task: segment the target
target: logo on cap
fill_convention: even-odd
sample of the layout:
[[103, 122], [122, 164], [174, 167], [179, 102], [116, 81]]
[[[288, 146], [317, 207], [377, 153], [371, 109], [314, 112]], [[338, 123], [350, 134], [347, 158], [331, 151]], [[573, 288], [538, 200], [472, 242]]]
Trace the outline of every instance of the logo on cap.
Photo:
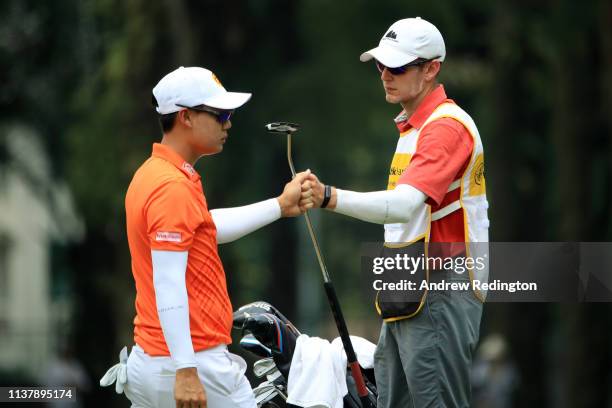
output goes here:
[[214, 73], [211, 73], [212, 75], [213, 80], [220, 86], [223, 87], [222, 83], [221, 82], [218, 78]]
[[392, 30], [390, 30], [385, 36], [385, 38], [387, 38], [395, 40], [397, 38], [397, 34]]

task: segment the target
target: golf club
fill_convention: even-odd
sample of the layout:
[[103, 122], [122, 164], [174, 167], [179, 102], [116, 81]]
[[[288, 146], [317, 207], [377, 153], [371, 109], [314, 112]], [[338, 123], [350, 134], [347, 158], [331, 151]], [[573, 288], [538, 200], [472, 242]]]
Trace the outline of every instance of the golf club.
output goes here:
[[272, 358], [267, 358], [256, 361], [253, 366], [253, 372], [256, 377], [260, 378], [270, 374], [273, 372], [278, 370]]
[[253, 390], [258, 407], [271, 400], [277, 395], [279, 394], [279, 392], [273, 383], [268, 382], [264, 382], [257, 387]]
[[[323, 277], [325, 290], [347, 357], [352, 376], [355, 382], [358, 394], [363, 408], [372, 407], [368, 394], [363, 375], [356, 356], [334, 287], [330, 278], [308, 213], [306, 212], [304, 216], [309, 234], [312, 242]], [[287, 138], [287, 157], [292, 176], [295, 177], [296, 173], [293, 163], [291, 145], [293, 133], [297, 132], [300, 127], [298, 124], [287, 122], [275, 122], [265, 125], [266, 129], [272, 133], [285, 134]]]
[[274, 381], [267, 381], [260, 384], [253, 391], [258, 406], [262, 405], [266, 402], [271, 400], [277, 395], [279, 395], [286, 401], [288, 397], [287, 396], [284, 391], [284, 387], [278, 384]]

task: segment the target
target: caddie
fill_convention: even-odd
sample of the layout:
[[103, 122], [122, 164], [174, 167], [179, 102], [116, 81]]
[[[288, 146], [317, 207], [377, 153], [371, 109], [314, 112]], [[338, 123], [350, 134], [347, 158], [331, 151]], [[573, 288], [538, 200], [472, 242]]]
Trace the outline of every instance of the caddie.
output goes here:
[[[468, 256], [476, 244], [488, 242], [488, 206], [485, 187], [483, 145], [477, 128], [471, 117], [448, 96], [438, 77], [446, 55], [445, 43], [439, 30], [426, 20], [417, 17], [398, 20], [386, 30], [377, 47], [363, 53], [359, 59], [363, 62], [373, 60], [378, 70], [387, 102], [400, 105], [403, 110], [394, 118], [399, 134], [396, 150], [392, 158], [386, 190], [363, 193], [339, 189], [322, 183], [312, 174], [315, 207], [321, 207], [368, 222], [384, 224], [386, 246], [395, 248], [423, 242], [430, 247], [435, 243], [447, 243], [439, 250], [451, 256]], [[375, 357], [375, 370], [378, 393], [378, 408], [417, 407], [470, 407], [470, 369], [474, 350], [478, 340], [484, 294], [469, 289], [461, 291], [429, 291], [415, 304], [407, 303], [398, 308], [398, 303], [376, 301], [377, 309], [383, 320]], [[464, 273], [431, 270], [428, 277], [433, 280], [452, 280], [487, 279], [475, 270]]]

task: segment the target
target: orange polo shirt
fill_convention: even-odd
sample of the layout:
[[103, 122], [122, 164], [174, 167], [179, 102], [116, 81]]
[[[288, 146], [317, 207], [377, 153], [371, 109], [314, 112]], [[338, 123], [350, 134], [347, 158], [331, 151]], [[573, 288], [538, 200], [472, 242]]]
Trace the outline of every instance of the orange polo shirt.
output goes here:
[[166, 145], [154, 144], [152, 156], [136, 171], [128, 189], [125, 200], [128, 242], [132, 259], [132, 268], [136, 289], [136, 316], [134, 320], [134, 341], [152, 356], [170, 356], [159, 320], [154, 289], [151, 250], [180, 251], [189, 251], [186, 276], [191, 336], [194, 350], [199, 351], [221, 344], [231, 344], [232, 307], [227, 290], [225, 273], [217, 251], [216, 228], [208, 209], [199, 174], [177, 153]]

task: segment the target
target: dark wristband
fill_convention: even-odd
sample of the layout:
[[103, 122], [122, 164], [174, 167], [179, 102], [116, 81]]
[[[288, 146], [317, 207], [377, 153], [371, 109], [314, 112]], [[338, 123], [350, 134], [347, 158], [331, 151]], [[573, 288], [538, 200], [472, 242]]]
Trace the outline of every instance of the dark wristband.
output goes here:
[[321, 204], [321, 208], [326, 208], [331, 198], [331, 192], [332, 194], [331, 186], [329, 185], [325, 185], [324, 192], [324, 196], [323, 200]]

